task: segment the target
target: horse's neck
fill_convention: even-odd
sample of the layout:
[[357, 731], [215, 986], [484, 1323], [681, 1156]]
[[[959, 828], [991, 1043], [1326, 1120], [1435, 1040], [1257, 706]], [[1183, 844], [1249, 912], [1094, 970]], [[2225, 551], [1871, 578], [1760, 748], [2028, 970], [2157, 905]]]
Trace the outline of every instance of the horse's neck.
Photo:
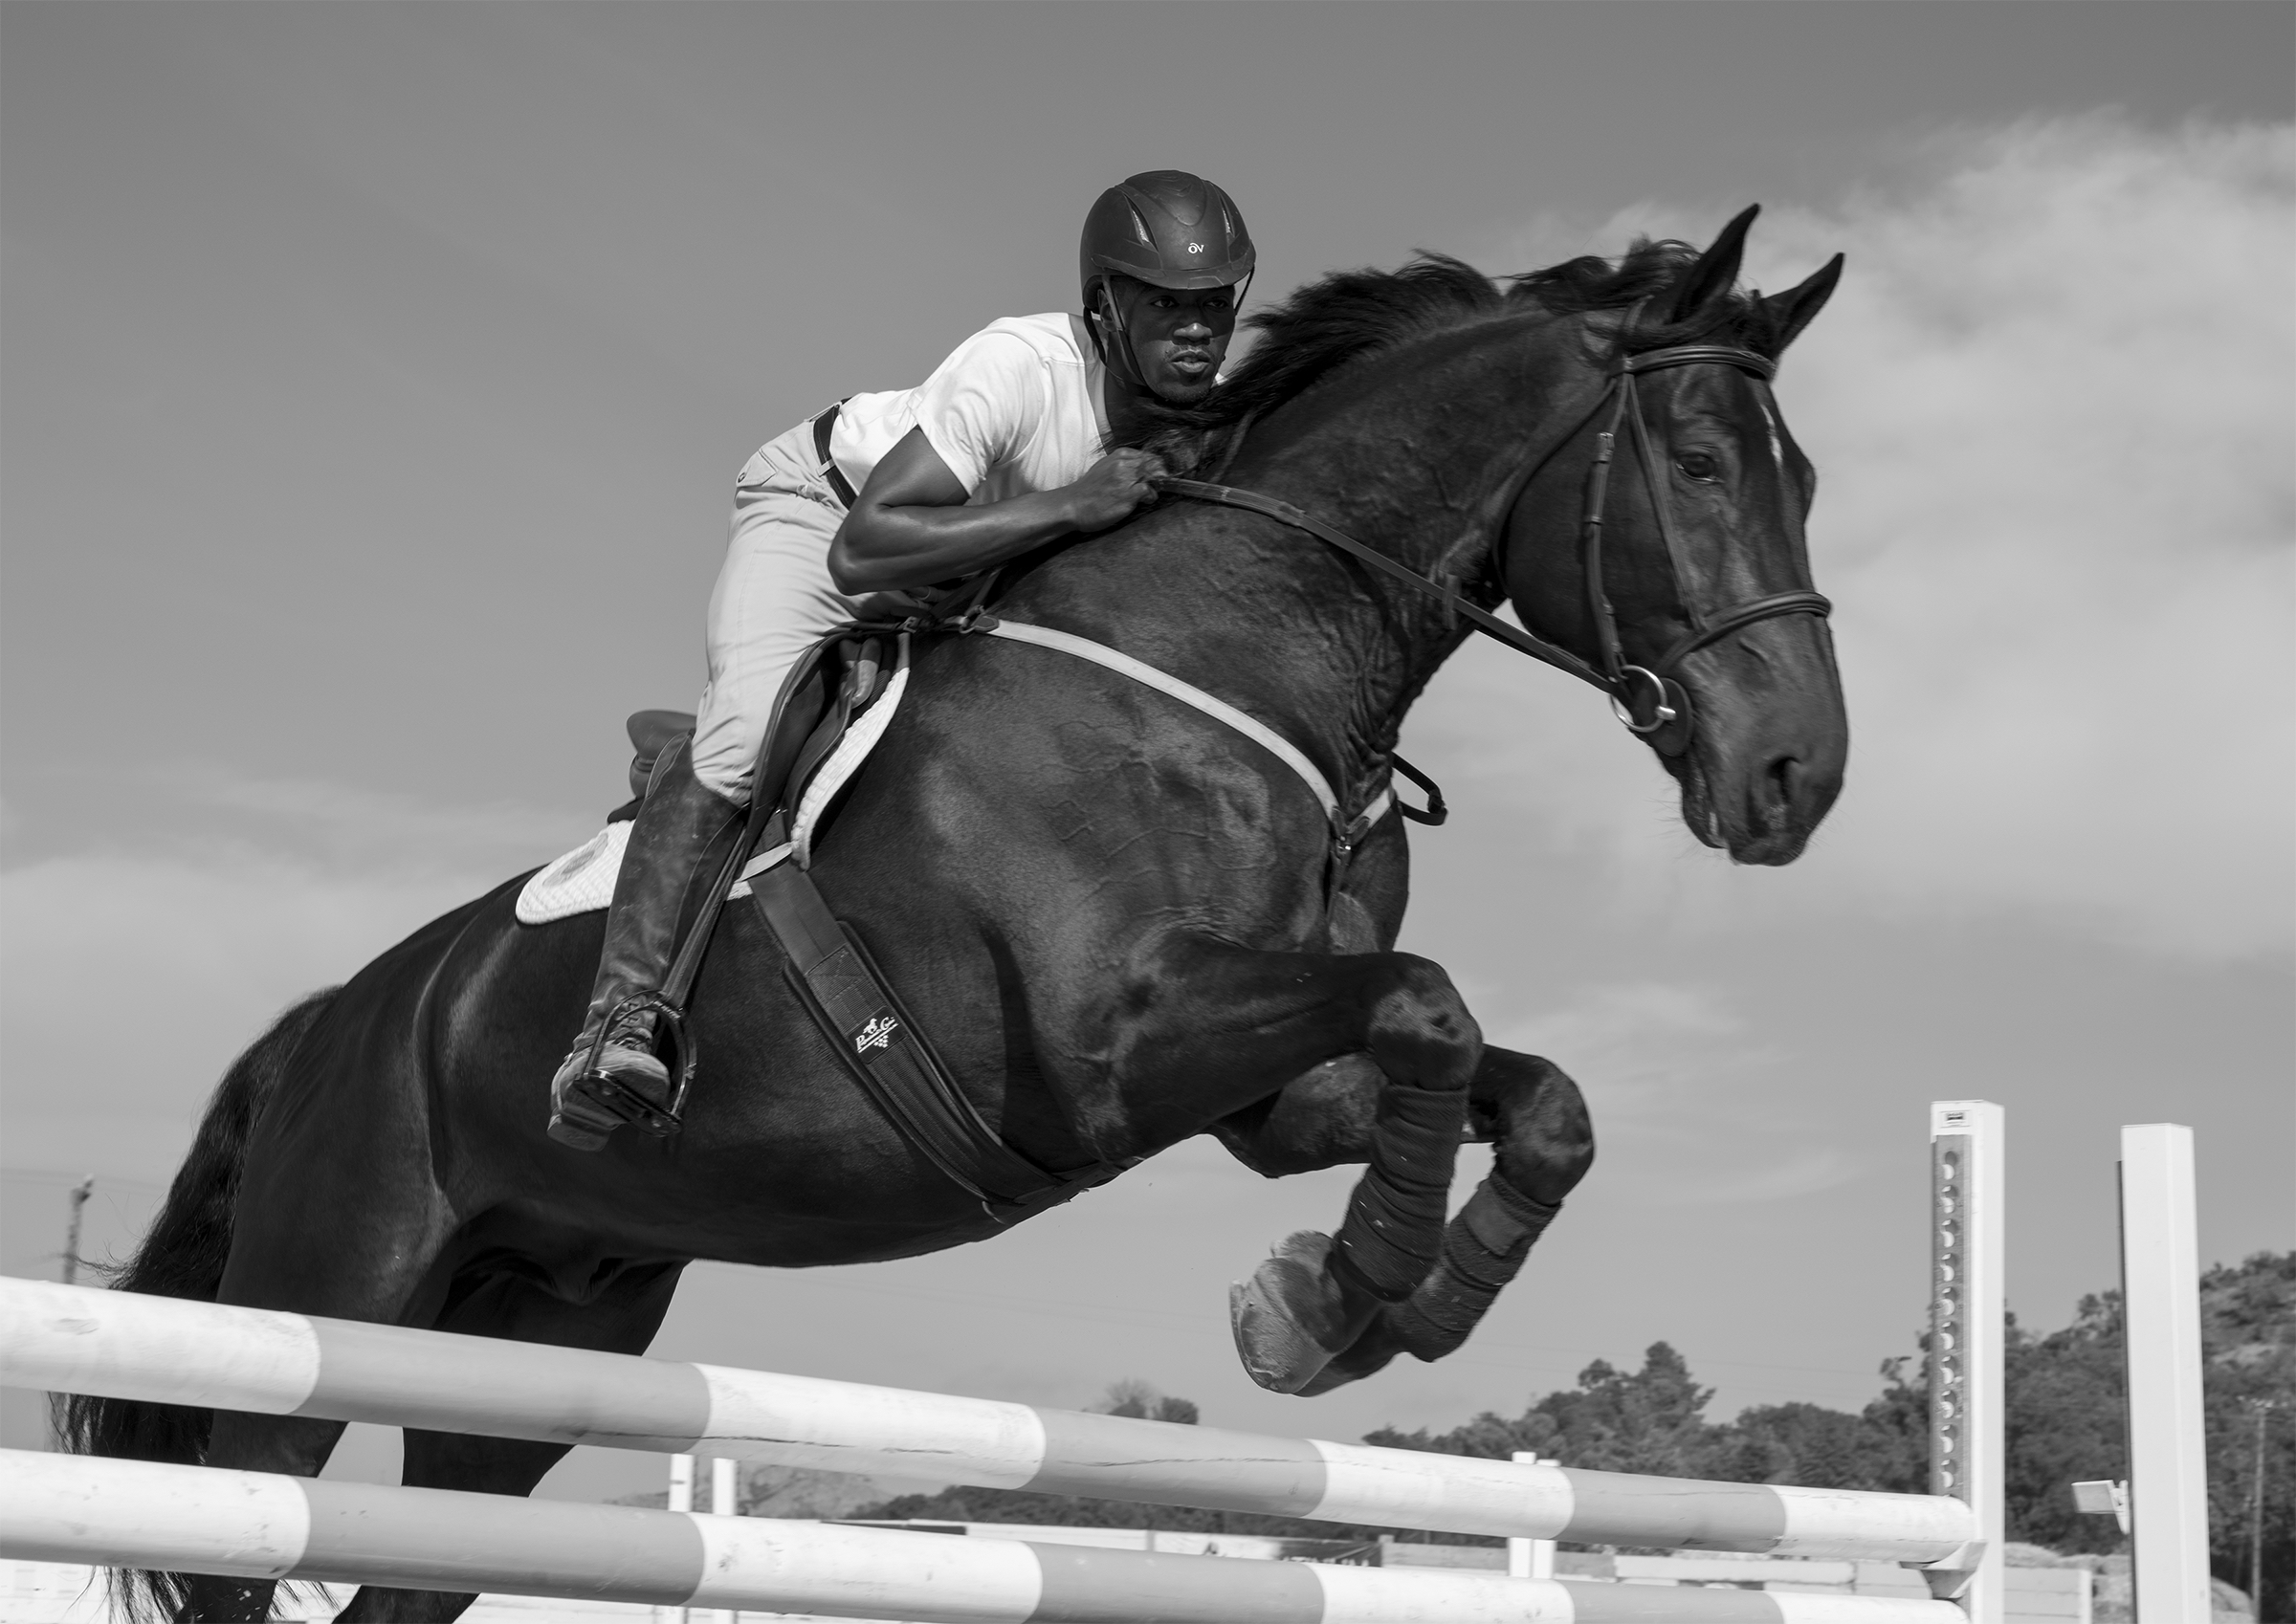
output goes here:
[[[1450, 334], [1398, 352], [1271, 416], [1225, 476], [1226, 482], [1281, 497], [1489, 609], [1497, 602], [1490, 554], [1529, 464], [1549, 444], [1549, 428], [1589, 387], [1577, 323], [1529, 317]], [[1278, 644], [1292, 644], [1290, 666], [1318, 672], [1317, 693], [1303, 716], [1350, 762], [1366, 762], [1389, 750], [1410, 704], [1468, 632], [1433, 595], [1379, 578], [1306, 535], [1292, 533], [1278, 540], [1282, 560], [1267, 582]], [[1303, 570], [1327, 590], [1301, 592]]]
[[[1465, 634], [1431, 595], [1378, 579], [1313, 537], [1228, 510], [1181, 501], [1115, 535], [1073, 550], [1026, 582], [1013, 608], [1083, 634], [1102, 638], [1271, 722], [1342, 779], [1341, 794], [1375, 772], [1412, 700]], [[1410, 347], [1269, 416], [1225, 474], [1225, 482], [1283, 498], [1436, 580], [1448, 575], [1480, 603], [1491, 546], [1557, 389], [1569, 387], [1564, 340], [1524, 325], [1488, 326]]]

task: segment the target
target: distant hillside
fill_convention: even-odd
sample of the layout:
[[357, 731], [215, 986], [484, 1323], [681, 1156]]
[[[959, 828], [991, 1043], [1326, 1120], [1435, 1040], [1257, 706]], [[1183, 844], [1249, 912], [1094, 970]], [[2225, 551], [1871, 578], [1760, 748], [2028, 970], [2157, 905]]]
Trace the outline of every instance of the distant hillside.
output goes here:
[[[1728, 1423], [1704, 1419], [1712, 1390], [1699, 1387], [1679, 1352], [1660, 1342], [1631, 1374], [1599, 1360], [1583, 1371], [1575, 1389], [1541, 1395], [1512, 1419], [1487, 1412], [1446, 1433], [1376, 1431], [1365, 1443], [1494, 1458], [1529, 1450], [1579, 1468], [1902, 1492], [1927, 1492], [1927, 1383], [1924, 1358], [1912, 1353], [1881, 1362], [1882, 1393], [1857, 1415], [1806, 1403], [1749, 1407]], [[2296, 1617], [2296, 1252], [2208, 1270], [2201, 1289], [2215, 1573], [2244, 1591], [2249, 1585], [2249, 1533], [2257, 1465], [2255, 1404], [2270, 1404], [2263, 1459], [2263, 1619]], [[2042, 1337], [2012, 1325], [2007, 1355], [2010, 1539], [2067, 1553], [2119, 1554], [2126, 1545], [2112, 1518], [2079, 1514], [2069, 1497], [2072, 1481], [2127, 1477], [2120, 1297], [2113, 1291], [2083, 1299], [2072, 1325]], [[849, 1515], [1327, 1537], [1373, 1537], [1382, 1528], [960, 1486], [880, 1501]], [[1481, 1545], [1479, 1537], [1412, 1534], [1411, 1538]], [[1155, 1413], [1107, 1404], [1115, 1413]]]

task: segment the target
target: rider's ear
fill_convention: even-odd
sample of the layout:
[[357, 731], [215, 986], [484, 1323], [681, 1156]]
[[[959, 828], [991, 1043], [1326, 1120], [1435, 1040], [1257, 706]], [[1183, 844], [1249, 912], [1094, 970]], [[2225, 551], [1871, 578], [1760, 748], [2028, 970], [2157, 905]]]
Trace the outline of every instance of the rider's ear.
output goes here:
[[1755, 204], [1731, 221], [1680, 282], [1667, 319], [1668, 324], [1684, 321], [1703, 308], [1709, 301], [1726, 296], [1735, 282], [1740, 266], [1746, 235], [1761, 206]]
[[1822, 309], [1834, 292], [1844, 263], [1843, 255], [1839, 253], [1802, 283], [1786, 292], [1761, 298], [1759, 305], [1774, 326], [1774, 334], [1764, 344], [1765, 351], [1775, 360]]

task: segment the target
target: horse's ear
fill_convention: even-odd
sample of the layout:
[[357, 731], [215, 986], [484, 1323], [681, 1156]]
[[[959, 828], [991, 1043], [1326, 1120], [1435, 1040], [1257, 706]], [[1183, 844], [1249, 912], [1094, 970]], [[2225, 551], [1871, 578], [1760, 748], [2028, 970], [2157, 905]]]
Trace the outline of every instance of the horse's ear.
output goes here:
[[1736, 280], [1748, 230], [1761, 208], [1754, 204], [1732, 220], [1681, 280], [1667, 320], [1669, 325], [1690, 318], [1711, 300], [1727, 295]]
[[1843, 254], [1838, 253], [1816, 273], [1793, 290], [1760, 298], [1760, 306], [1772, 323], [1774, 335], [1764, 346], [1775, 360], [1822, 309], [1834, 292], [1844, 264]]

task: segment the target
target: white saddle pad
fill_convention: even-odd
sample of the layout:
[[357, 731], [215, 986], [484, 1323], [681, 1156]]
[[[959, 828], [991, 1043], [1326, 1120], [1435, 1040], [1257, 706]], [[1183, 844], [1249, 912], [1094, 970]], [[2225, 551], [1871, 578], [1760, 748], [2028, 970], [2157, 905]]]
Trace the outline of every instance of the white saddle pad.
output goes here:
[[515, 911], [519, 923], [541, 924], [608, 907], [632, 823], [627, 821], [611, 823], [582, 845], [553, 861], [531, 877], [519, 894]]
[[[749, 876], [794, 853], [801, 866], [809, 866], [812, 839], [830, 802], [881, 739], [903, 695], [910, 673], [906, 664], [894, 672], [882, 694], [853, 722], [812, 777], [802, 798], [789, 843], [763, 854], [747, 866], [728, 894], [735, 899], [749, 894]], [[632, 824], [625, 822], [609, 824], [592, 839], [540, 869], [522, 889], [514, 911], [519, 923], [542, 924], [608, 907]]]

